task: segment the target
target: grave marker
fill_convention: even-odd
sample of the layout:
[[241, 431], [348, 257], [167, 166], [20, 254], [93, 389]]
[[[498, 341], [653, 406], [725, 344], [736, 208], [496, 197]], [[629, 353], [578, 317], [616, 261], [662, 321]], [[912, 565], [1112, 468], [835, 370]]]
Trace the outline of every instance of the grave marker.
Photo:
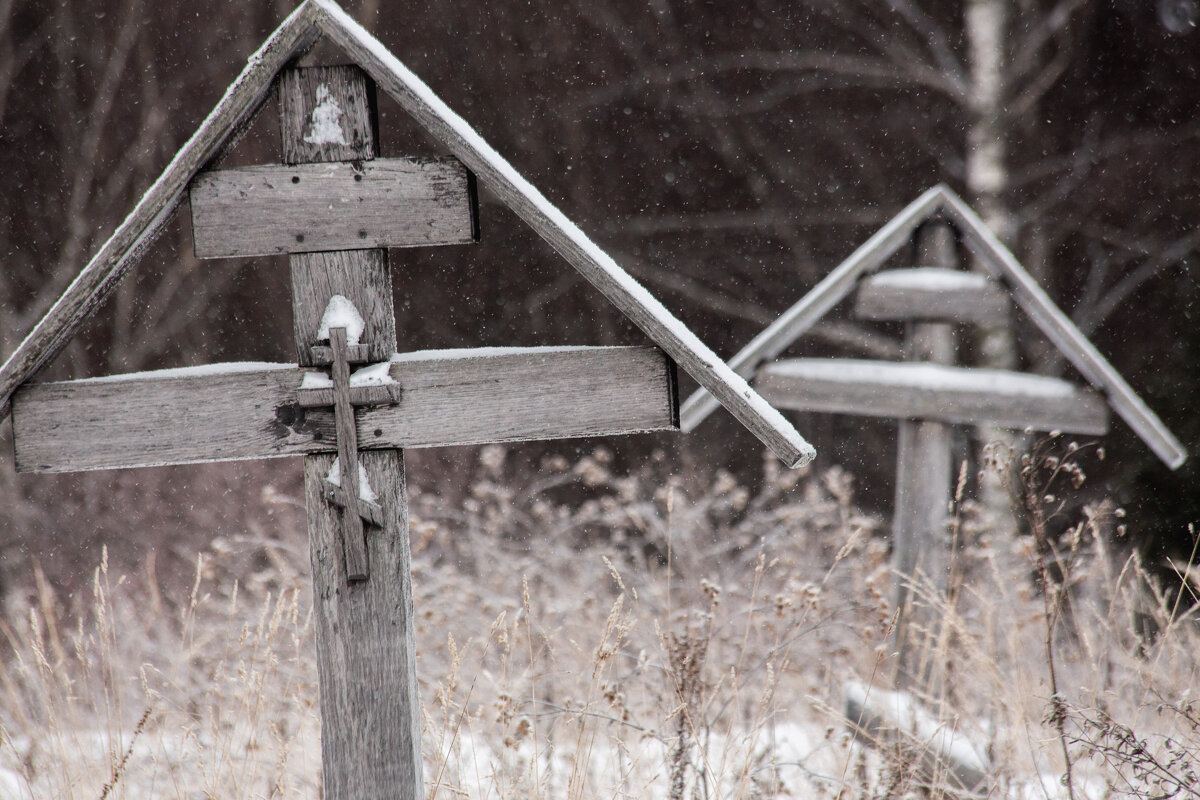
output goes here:
[[[787, 422], [522, 177], [379, 43], [329, 0], [306, 0], [269, 38], [206, 121], [45, 317], [0, 369], [0, 416], [12, 411], [16, 463], [20, 470], [49, 472], [303, 455], [315, 609], [325, 798], [423, 796], [413, 634], [407, 513], [402, 448], [611, 434], [678, 429], [676, 360], [792, 467], [811, 460], [812, 450]], [[221, 365], [43, 384], [29, 383], [119, 281], [190, 190], [196, 251], [201, 257], [290, 253], [296, 363]], [[555, 247], [662, 348], [491, 348], [398, 355], [387, 247], [460, 243], [477, 237], [475, 175]], [[373, 78], [461, 160], [378, 160]], [[207, 172], [261, 107], [278, 76], [284, 165]], [[328, 36], [360, 66], [295, 68], [290, 64], [320, 36]]]
[[[1180, 467], [1187, 451], [967, 206], [947, 188], [939, 185], [921, 195], [729, 361], [730, 367], [749, 379], [766, 399], [781, 408], [897, 418], [899, 429], [893, 533], [893, 568], [898, 577], [894, 606], [902, 611], [896, 634], [899, 684], [925, 682], [910, 642], [914, 612], [905, 580], [920, 574], [944, 590], [947, 560], [946, 523], [954, 473], [950, 444], [951, 424], [984, 425], [1102, 435], [1108, 431], [1108, 408], [1115, 410], [1171, 469]], [[1092, 385], [1091, 390], [1051, 377], [955, 366], [955, 325], [987, 324], [1009, 314], [1010, 297]], [[775, 359], [828, 311], [856, 290], [855, 313], [863, 319], [904, 322], [906, 362], [841, 359]], [[716, 406], [712, 397], [702, 389], [688, 398], [681, 411], [681, 429], [693, 431]], [[958, 237], [986, 266], [989, 276], [956, 269], [955, 241]], [[916, 245], [917, 266], [877, 273], [880, 267], [909, 243]]]

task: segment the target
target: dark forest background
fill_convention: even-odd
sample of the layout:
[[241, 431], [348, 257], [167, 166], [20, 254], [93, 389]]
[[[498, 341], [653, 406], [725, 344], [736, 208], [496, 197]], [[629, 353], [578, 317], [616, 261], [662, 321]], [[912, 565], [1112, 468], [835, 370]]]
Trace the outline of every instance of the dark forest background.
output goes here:
[[[1200, 11], [1195, 0], [810, 0], [715, 2], [596, 0], [441, 2], [362, 0], [344, 6], [720, 354], [729, 357], [925, 188], [944, 181], [980, 211], [1038, 280], [1190, 449], [1193, 459], [1175, 474], [1165, 469], [1119, 419], [1104, 443], [1109, 457], [1093, 465], [1085, 492], [1110, 494], [1127, 508], [1130, 532], [1155, 559], [1191, 548], [1187, 525], [1200, 518], [1198, 447], [1200, 181]], [[168, 162], [293, 3], [0, 0], [0, 357], [7, 357]], [[241, 464], [64, 476], [17, 476], [8, 455], [0, 461], [0, 580], [17, 580], [36, 563], [62, 583], [85, 578], [102, 542], [120, 559], [173, 571], [214, 535], [265, 525], [296, 524], [298, 463]], [[291, 347], [286, 260], [198, 261], [192, 256], [187, 208], [41, 380], [228, 360], [288, 360]], [[478, 246], [392, 252], [401, 348], [642, 342], [642, 335], [516, 218], [484, 193]], [[635, 437], [607, 443], [623, 469], [635, 470], [665, 449], [670, 470], [702, 485], [720, 468], [752, 482], [761, 468], [762, 448], [732, 418], [720, 411], [689, 437]], [[889, 513], [896, 426], [844, 417], [801, 415], [796, 427], [819, 448], [819, 466], [843, 465], [858, 478], [861, 501]], [[796, 353], [897, 358], [901, 331], [856, 323], [838, 311], [808, 335]], [[973, 362], [1077, 377], [1029, 325], [1019, 324], [1011, 337], [969, 344]], [[467, 486], [474, 450], [410, 452], [410, 481], [456, 504]], [[402, 112], [381, 96], [383, 152], [393, 156], [439, 152]], [[231, 159], [238, 164], [278, 160], [275, 106], [271, 103]], [[508, 468], [529, 473], [546, 453], [589, 453], [597, 442], [559, 442], [512, 449]], [[11, 451], [11, 427], [2, 425], [0, 445]]]

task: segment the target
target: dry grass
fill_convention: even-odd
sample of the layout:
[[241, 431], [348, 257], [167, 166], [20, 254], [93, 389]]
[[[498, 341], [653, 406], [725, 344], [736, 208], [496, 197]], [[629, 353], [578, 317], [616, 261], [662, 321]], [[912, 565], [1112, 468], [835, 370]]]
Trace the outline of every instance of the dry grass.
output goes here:
[[[923, 760], [921, 735], [869, 747], [851, 739], [841, 713], [848, 679], [881, 692], [892, 684], [890, 575], [881, 525], [855, 507], [849, 475], [781, 473], [770, 461], [753, 491], [721, 473], [704, 486], [681, 486], [653, 462], [638, 476], [614, 475], [603, 450], [574, 464], [552, 459], [529, 485], [508, 484], [504, 449], [485, 448], [468, 502], [449, 510], [427, 493], [412, 497], [413, 570], [429, 798], [877, 798], [940, 794], [945, 777]], [[194, 589], [177, 597], [150, 596], [100, 565], [89, 598], [60, 598], [43, 580], [10, 597], [0, 675], [0, 798], [319, 797], [319, 733], [303, 532], [285, 531], [286, 539], [255, 534], [215, 542], [199, 561]], [[916, 598], [936, 610], [918, 638], [930, 688], [920, 702], [942, 738], [974, 746], [988, 762], [988, 791], [993, 797], [1182, 797], [1196, 792], [1198, 637], [1192, 587], [1166, 592], [1137, 558], [1118, 555], [1115, 509], [1102, 505], [1080, 511], [1062, 536], [1006, 536], [965, 506], [956, 513], [957, 552], [948, 590], [933, 590], [923, 576], [910, 576]], [[1037, 500], [1044, 521], [1066, 512], [1054, 490], [1040, 485], [1021, 501]]]

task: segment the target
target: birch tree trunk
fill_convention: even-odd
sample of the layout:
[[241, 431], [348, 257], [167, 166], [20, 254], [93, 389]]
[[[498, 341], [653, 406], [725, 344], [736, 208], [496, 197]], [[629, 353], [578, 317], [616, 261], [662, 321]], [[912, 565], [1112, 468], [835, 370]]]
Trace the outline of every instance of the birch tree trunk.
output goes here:
[[[1016, 216], [1006, 200], [1010, 181], [1008, 145], [1012, 121], [1007, 109], [1008, 40], [1011, 15], [1010, 0], [967, 0], [964, 15], [964, 27], [968, 44], [969, 102], [965, 182], [973, 204], [993, 232], [1012, 249], [1018, 234]], [[978, 343], [983, 367], [997, 369], [1016, 369], [1019, 361], [1013, 328], [1010, 322], [980, 329]], [[983, 468], [979, 491], [979, 500], [997, 526], [1010, 519], [1008, 496], [1000, 472]], [[992, 443], [1004, 450], [1013, 445], [1016, 437], [1011, 432], [991, 426], [980, 426], [977, 437], [984, 447]], [[980, 463], [986, 463], [981, 452]]]

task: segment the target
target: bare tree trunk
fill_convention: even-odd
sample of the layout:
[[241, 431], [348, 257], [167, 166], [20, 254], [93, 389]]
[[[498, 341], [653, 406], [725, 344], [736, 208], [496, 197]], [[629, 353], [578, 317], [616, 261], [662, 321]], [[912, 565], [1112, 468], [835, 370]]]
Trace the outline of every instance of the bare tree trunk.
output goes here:
[[[1012, 121], [1006, 106], [1008, 65], [1007, 50], [1011, 0], [967, 0], [964, 23], [968, 47], [969, 75], [969, 124], [967, 133], [966, 184], [972, 200], [981, 217], [1003, 242], [1012, 247], [1017, 237], [1016, 217], [1006, 200], [1010, 179], [1007, 150]], [[1018, 364], [1018, 356], [1012, 322], [978, 330], [982, 366], [998, 369], [1015, 369]], [[1008, 497], [999, 474], [985, 469], [980, 485], [980, 502], [997, 524], [1010, 519]], [[1002, 447], [1011, 447], [1016, 438], [1009, 432], [990, 425], [978, 428], [979, 439], [985, 444], [996, 442]]]

